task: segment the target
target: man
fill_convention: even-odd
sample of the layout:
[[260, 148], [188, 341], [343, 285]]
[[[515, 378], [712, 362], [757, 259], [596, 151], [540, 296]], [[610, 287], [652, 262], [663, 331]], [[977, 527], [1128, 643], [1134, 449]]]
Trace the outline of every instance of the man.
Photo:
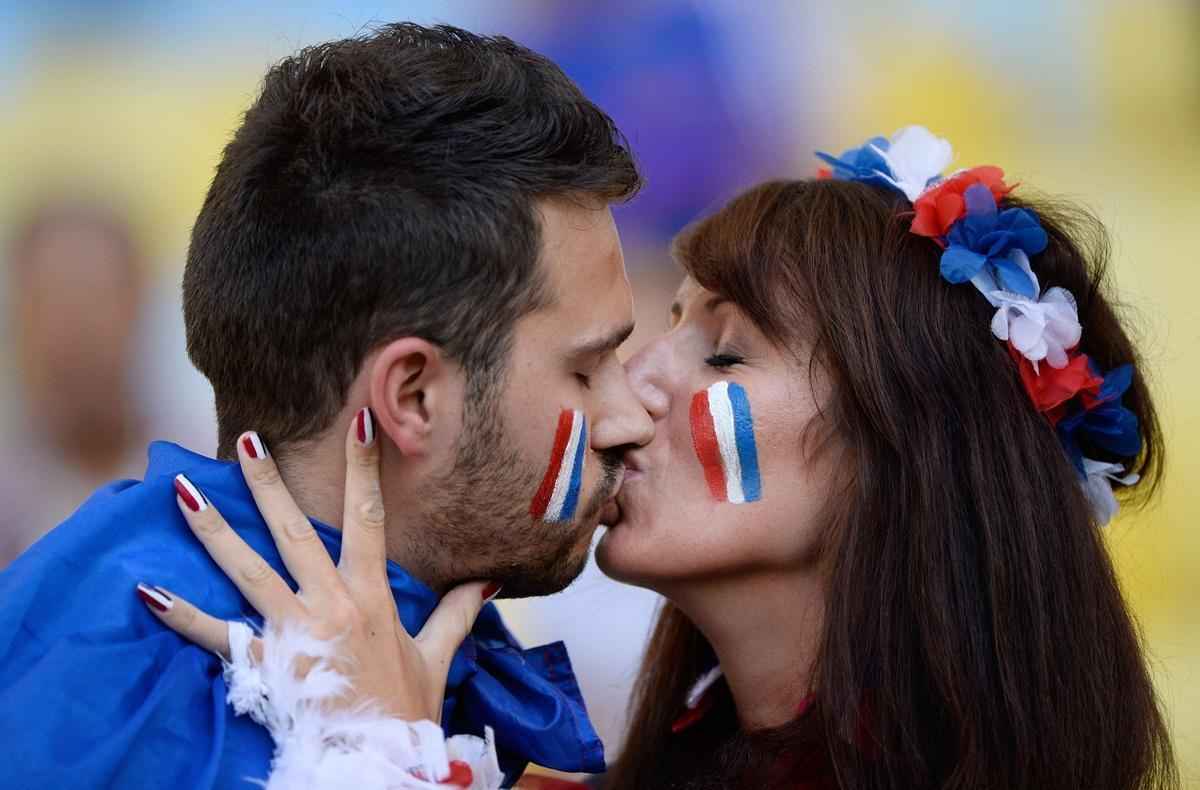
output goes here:
[[[454, 28], [400, 24], [365, 37], [311, 47], [275, 66], [221, 161], [194, 230], [183, 284], [189, 353], [215, 390], [220, 458], [231, 459], [239, 432], [255, 428], [328, 549], [336, 553], [344, 476], [344, 436], [354, 414], [369, 405], [381, 447], [384, 508], [404, 521], [387, 524], [389, 575], [402, 620], [415, 633], [446, 588], [473, 578], [499, 581], [506, 596], [545, 594], [562, 588], [581, 570], [602, 507], [620, 482], [620, 449], [649, 441], [653, 425], [631, 392], [614, 350], [632, 329], [631, 295], [609, 203], [632, 196], [640, 177], [611, 122], [548, 60], [503, 38], [482, 38]], [[236, 618], [251, 611], [189, 533], [175, 506], [174, 479], [181, 472], [280, 573], [284, 569], [235, 465], [156, 443], [143, 483], [125, 482], [104, 489], [0, 576], [0, 726], [10, 758], [0, 765], [1, 786], [232, 787], [267, 774], [272, 745], [265, 731], [227, 708], [218, 660], [163, 629], [132, 593], [142, 579], [168, 587], [217, 617]], [[455, 657], [442, 722], [452, 734], [496, 724], [502, 761], [510, 779], [530, 760], [566, 770], [600, 771], [604, 761], [561, 645], [522, 652], [490, 606]]]

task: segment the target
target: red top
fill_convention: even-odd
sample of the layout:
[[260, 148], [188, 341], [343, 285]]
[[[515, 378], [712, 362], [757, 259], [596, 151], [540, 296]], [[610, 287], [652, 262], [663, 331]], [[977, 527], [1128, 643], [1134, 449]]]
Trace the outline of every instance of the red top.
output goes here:
[[[837, 786], [828, 751], [821, 743], [813, 743], [802, 747], [778, 760], [769, 773], [768, 787], [795, 790], [836, 790]], [[692, 727], [704, 719], [714, 705], [713, 689], [709, 687], [694, 708], [687, 709], [672, 724], [672, 732], [678, 734]], [[800, 720], [811, 714], [815, 703], [815, 694], [809, 694], [797, 705], [796, 720]]]

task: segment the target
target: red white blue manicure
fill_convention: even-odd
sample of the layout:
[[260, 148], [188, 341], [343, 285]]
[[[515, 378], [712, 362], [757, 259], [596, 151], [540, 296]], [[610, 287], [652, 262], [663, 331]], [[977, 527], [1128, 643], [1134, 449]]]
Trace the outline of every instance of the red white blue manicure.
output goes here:
[[371, 447], [375, 440], [375, 428], [372, 415], [368, 406], [360, 409], [356, 417], [357, 433], [357, 439], [360, 444], [365, 447]]
[[181, 473], [175, 477], [174, 486], [178, 495], [192, 512], [202, 512], [208, 508], [209, 502], [196, 486]]
[[148, 606], [159, 612], [167, 612], [172, 608], [174, 602], [171, 596], [158, 587], [152, 588], [142, 583], [138, 583], [136, 587], [137, 596]]
[[258, 460], [266, 458], [269, 454], [265, 446], [257, 432], [252, 431], [245, 434], [242, 439], [242, 444], [244, 450], [250, 458]]

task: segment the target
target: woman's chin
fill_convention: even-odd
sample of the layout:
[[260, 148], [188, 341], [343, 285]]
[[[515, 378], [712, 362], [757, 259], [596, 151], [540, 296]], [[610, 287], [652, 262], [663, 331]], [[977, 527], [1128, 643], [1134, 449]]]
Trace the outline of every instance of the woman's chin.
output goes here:
[[606, 527], [603, 534], [595, 547], [594, 556], [597, 566], [606, 575], [618, 581], [627, 582], [625, 565], [622, 561], [622, 555], [621, 546], [624, 529], [618, 525]]
[[646, 530], [623, 522], [616, 526], [609, 527], [596, 545], [594, 556], [597, 566], [605, 575], [619, 582], [658, 591], [663, 583], [675, 578], [679, 572], [669, 551], [664, 551], [652, 545], [651, 534]]
[[646, 567], [647, 561], [652, 555], [648, 552], [643, 540], [644, 535], [640, 535], [625, 521], [616, 525], [608, 527], [595, 548], [594, 556], [597, 566], [605, 575], [619, 582], [641, 586], [646, 586], [646, 579], [654, 575], [653, 569]]

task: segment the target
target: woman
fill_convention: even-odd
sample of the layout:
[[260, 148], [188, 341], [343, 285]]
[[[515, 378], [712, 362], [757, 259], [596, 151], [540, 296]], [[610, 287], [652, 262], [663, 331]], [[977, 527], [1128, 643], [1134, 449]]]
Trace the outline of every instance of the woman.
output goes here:
[[[1099, 529], [1115, 512], [1114, 486], [1126, 503], [1147, 502], [1162, 475], [1162, 438], [1134, 345], [1106, 295], [1104, 233], [1092, 217], [1068, 205], [1018, 200], [997, 168], [978, 168], [942, 178], [950, 146], [916, 126], [832, 158], [824, 179], [762, 183], [681, 234], [674, 251], [687, 274], [672, 310], [672, 327], [628, 362], [630, 379], [657, 424], [654, 441], [627, 456], [620, 517], [597, 549], [598, 563], [613, 578], [654, 589], [666, 597], [638, 679], [626, 745], [607, 782], [610, 787], [1143, 788], [1178, 786], [1170, 745], [1135, 630]], [[406, 642], [402, 656], [354, 676], [355, 687], [426, 697], [424, 704], [386, 704], [402, 718], [435, 718], [438, 675]], [[224, 624], [179, 616], [167, 623], [209, 646], [223, 647]], [[263, 610], [276, 622], [338, 623], [309, 607], [305, 614]], [[363, 640], [349, 638], [337, 658], [371, 656]]]

